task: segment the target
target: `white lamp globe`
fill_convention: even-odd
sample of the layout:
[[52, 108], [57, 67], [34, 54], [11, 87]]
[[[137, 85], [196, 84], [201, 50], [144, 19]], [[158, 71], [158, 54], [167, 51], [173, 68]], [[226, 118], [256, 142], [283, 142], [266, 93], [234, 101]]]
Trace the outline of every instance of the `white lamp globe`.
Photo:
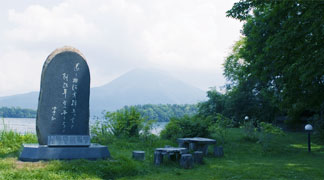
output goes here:
[[307, 124], [306, 126], [305, 124], [305, 129], [306, 131], [310, 131], [314, 129], [313, 128], [311, 124]]

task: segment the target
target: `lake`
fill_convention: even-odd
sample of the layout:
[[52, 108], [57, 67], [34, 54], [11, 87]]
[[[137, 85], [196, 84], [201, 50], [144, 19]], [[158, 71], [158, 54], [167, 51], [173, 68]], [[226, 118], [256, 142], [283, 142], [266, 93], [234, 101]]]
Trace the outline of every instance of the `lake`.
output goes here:
[[[36, 119], [34, 118], [3, 118], [5, 119], [0, 118], [0, 130], [6, 129], [7, 130], [12, 130], [19, 133], [23, 134], [28, 133], [32, 133], [36, 134]], [[164, 128], [167, 123], [168, 122], [158, 122], [154, 124], [152, 130], [150, 131], [154, 134], [158, 135], [163, 128]], [[90, 125], [92, 124], [90, 120]]]

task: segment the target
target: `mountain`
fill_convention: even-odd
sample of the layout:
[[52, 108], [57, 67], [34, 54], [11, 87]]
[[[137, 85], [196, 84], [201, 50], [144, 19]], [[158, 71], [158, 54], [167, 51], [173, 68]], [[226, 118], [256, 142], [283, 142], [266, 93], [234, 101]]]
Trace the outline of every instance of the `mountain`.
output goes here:
[[32, 109], [37, 109], [37, 108], [39, 93], [34, 91], [35, 92], [31, 92], [23, 94], [14, 95], [10, 96], [0, 97], [0, 107], [6, 106], [7, 107], [18, 107]]
[[172, 77], [165, 73], [155, 70], [150, 70], [136, 69], [124, 74], [116, 79], [105, 85], [97, 88], [92, 88], [90, 100], [92, 110], [101, 110], [99, 109], [114, 110], [118, 109], [126, 105], [149, 104], [193, 104], [203, 100], [205, 100], [206, 93], [198, 88], [194, 87]]
[[[150, 104], [193, 104], [206, 99], [206, 93], [199, 89], [174, 78], [163, 72], [156, 70], [135, 69], [124, 74], [109, 83], [99, 87], [91, 88], [90, 95], [90, 107], [91, 115], [98, 115], [104, 110], [113, 111], [127, 105]], [[30, 93], [4, 97], [0, 97], [0, 106], [18, 106], [22, 108], [29, 108], [36, 109], [38, 98], [38, 92], [32, 92]]]

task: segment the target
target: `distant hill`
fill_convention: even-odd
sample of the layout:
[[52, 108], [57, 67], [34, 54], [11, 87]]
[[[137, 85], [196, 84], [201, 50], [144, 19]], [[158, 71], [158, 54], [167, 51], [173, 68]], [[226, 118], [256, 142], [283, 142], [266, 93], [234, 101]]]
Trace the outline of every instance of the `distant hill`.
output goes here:
[[29, 93], [14, 95], [10, 96], [0, 97], [0, 107], [19, 107], [23, 108], [32, 109], [36, 110], [37, 108], [39, 92], [29, 92]]
[[[90, 106], [91, 116], [100, 114], [103, 110], [114, 111], [123, 107], [126, 105], [151, 104], [193, 104], [206, 99], [206, 93], [199, 89], [174, 78], [165, 73], [155, 70], [136, 69], [128, 72], [122, 75], [109, 83], [99, 87], [91, 88], [90, 95]], [[11, 107], [15, 106], [16, 107], [36, 109], [38, 100], [38, 92], [31, 92], [29, 93], [4, 97], [0, 97], [0, 107], [4, 106]]]

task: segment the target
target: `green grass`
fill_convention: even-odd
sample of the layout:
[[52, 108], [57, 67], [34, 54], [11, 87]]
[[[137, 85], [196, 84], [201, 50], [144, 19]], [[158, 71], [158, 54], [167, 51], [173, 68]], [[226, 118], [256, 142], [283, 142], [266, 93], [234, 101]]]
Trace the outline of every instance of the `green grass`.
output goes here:
[[[324, 145], [313, 142], [311, 154], [307, 152], [307, 137], [305, 133], [289, 133], [285, 136], [278, 137], [274, 137], [273, 142], [266, 152], [259, 143], [248, 141], [243, 138], [243, 133], [241, 129], [230, 129], [227, 141], [229, 142], [223, 146], [225, 155], [223, 158], [216, 158], [209, 154], [204, 160], [204, 165], [195, 165], [194, 168], [189, 170], [181, 169], [177, 163], [166, 160], [162, 166], [154, 166], [153, 161], [153, 156], [154, 148], [166, 145], [176, 145], [176, 143], [154, 137], [148, 138], [147, 140], [135, 138], [125, 139], [117, 139], [113, 137], [106, 141], [113, 158], [112, 160], [89, 161], [85, 160], [38, 162], [34, 163], [26, 162], [21, 162], [17, 160], [20, 149], [22, 143], [31, 143], [36, 141], [36, 135], [20, 135], [16, 133], [4, 131], [0, 133], [0, 179], [158, 179], [223, 179], [284, 179], [319, 180], [324, 178]], [[131, 160], [131, 152], [134, 150], [144, 150], [146, 153], [146, 158], [143, 162]]]

